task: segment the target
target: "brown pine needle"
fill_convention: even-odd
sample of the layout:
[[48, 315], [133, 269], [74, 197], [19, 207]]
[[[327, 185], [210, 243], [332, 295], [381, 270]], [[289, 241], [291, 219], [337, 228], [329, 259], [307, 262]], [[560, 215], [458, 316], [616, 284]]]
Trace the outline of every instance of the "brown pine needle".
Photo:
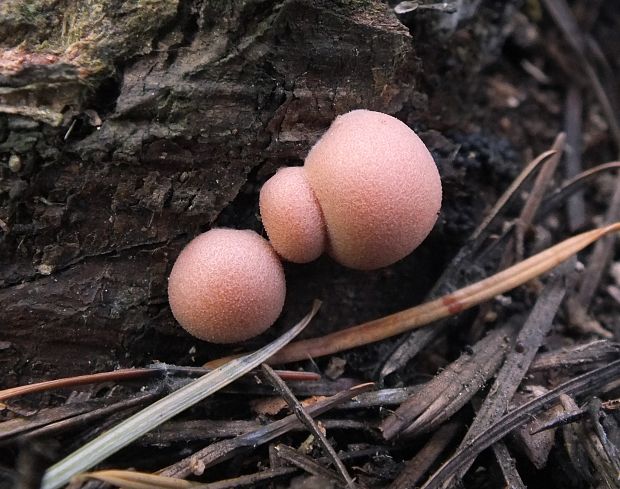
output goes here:
[[101, 481], [114, 486], [119, 486], [125, 489], [188, 489], [195, 487], [201, 484], [180, 479], [139, 472], [124, 470], [103, 470], [90, 473], [82, 474], [74, 478], [74, 481], [80, 481], [88, 479], [93, 479]]
[[435, 300], [401, 311], [385, 317], [355, 326], [320, 337], [293, 342], [269, 359], [269, 364], [280, 364], [328, 355], [372, 343], [427, 325], [432, 322], [455, 314], [478, 305], [496, 296], [511, 290], [547, 272], [575, 254], [608, 234], [620, 231], [620, 221], [616, 223], [579, 234], [522, 261], [492, 276]]
[[[71, 388], [82, 385], [109, 382], [119, 382], [138, 378], [164, 374], [165, 369], [156, 367], [150, 367], [146, 368], [136, 368], [120, 369], [113, 371], [69, 377], [51, 380], [0, 390], [0, 402], [14, 397], [56, 389], [67, 388]], [[284, 370], [277, 370], [278, 375], [283, 379], [289, 381], [315, 381], [320, 379], [320, 375], [313, 372], [294, 371]]]
[[542, 153], [528, 164], [519, 175], [511, 184], [502, 195], [473, 233], [470, 239], [475, 240], [484, 232], [495, 219], [510, 199], [512, 199], [521, 186], [541, 164], [548, 160], [552, 156], [558, 153], [556, 149], [551, 149]]
[[0, 390], [0, 402], [16, 396], [41, 392], [49, 390], [71, 387], [88, 384], [101, 383], [112, 381], [117, 382], [155, 375], [161, 372], [152, 368], [133, 368], [129, 369], [119, 369], [119, 370], [57, 379]]
[[613, 161], [595, 166], [576, 175], [567, 181], [563, 182], [561, 186], [545, 199], [538, 214], [543, 216], [556, 207], [582, 188], [589, 181], [601, 175], [602, 173], [620, 169], [620, 161]]

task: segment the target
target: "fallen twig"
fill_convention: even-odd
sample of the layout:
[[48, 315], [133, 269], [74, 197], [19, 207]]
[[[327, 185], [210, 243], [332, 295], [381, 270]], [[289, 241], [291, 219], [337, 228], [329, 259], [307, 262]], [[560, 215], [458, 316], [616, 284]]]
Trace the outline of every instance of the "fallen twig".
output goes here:
[[269, 381], [273, 386], [285, 400], [291, 409], [297, 416], [302, 424], [312, 433], [319, 442], [326, 454], [334, 465], [346, 483], [347, 487], [353, 488], [355, 485], [346, 468], [329, 442], [327, 438], [294, 395], [283, 380], [267, 365], [263, 364], [262, 368]]
[[301, 469], [310, 474], [322, 477], [337, 484], [339, 486], [343, 485], [344, 482], [339, 475], [331, 470], [326, 468], [313, 459], [286, 445], [280, 444], [275, 447], [276, 452], [280, 458]]

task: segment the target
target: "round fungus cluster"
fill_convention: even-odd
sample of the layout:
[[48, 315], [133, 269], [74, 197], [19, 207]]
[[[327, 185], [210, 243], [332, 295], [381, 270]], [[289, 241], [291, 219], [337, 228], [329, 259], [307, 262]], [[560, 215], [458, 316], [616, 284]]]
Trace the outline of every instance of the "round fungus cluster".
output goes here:
[[303, 167], [281, 169], [264, 185], [260, 195], [260, 210], [264, 227], [275, 250], [286, 260], [300, 263], [314, 260], [325, 250], [339, 263], [355, 269], [368, 270], [387, 266], [410, 254], [426, 237], [433, 227], [440, 209], [442, 194], [439, 173], [432, 157], [425, 145], [409, 127], [397, 119], [386, 114], [365, 110], [356, 110], [336, 118], [330, 128], [309, 152]]
[[435, 223], [441, 204], [442, 191], [438, 171], [431, 155], [421, 140], [407, 125], [389, 115], [366, 110], [357, 110], [337, 117], [329, 129], [308, 153], [303, 167], [281, 168], [261, 189], [259, 202], [262, 221], [270, 242], [251, 231], [214, 229], [198, 236], [181, 252], [171, 272], [168, 289], [170, 305], [175, 318], [189, 333], [201, 339], [217, 343], [228, 343], [242, 341], [262, 333], [277, 319], [283, 307], [286, 286], [280, 258], [297, 263], [310, 262], [326, 252], [336, 261], [351, 268], [369, 270], [390, 265], [411, 253], [426, 237]]

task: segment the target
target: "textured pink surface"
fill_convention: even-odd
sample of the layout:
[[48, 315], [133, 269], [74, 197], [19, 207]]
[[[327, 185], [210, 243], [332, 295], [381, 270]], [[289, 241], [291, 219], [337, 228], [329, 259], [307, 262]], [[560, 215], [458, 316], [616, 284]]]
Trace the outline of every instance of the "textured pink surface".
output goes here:
[[274, 248], [280, 256], [289, 261], [299, 263], [309, 262], [319, 257], [325, 251], [325, 228], [320, 208], [305, 176], [304, 168], [299, 167], [290, 167], [281, 169], [263, 185], [260, 194], [260, 210], [262, 221], [271, 243]]
[[406, 256], [422, 242], [433, 227], [440, 209], [442, 195], [440, 178], [434, 160], [421, 140], [409, 127], [397, 119], [385, 114], [364, 110], [356, 110], [336, 118], [329, 129], [310, 151], [305, 161], [306, 176], [320, 204], [327, 231], [329, 252], [334, 259], [346, 266], [359, 269], [373, 269], [389, 265]]
[[285, 280], [282, 266], [276, 254], [268, 242], [253, 231], [226, 229], [214, 229], [196, 237], [182, 251], [174, 265], [169, 279], [168, 290], [170, 306], [175, 317], [184, 329], [197, 338], [216, 343], [230, 343], [244, 340], [262, 333], [277, 319], [283, 307], [285, 296]]

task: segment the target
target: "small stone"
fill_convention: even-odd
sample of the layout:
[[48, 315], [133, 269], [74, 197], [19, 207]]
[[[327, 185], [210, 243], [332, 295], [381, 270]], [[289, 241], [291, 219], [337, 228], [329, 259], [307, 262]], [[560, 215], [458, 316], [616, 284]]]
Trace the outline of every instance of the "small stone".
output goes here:
[[37, 267], [37, 269], [41, 275], [50, 275], [53, 271], [53, 266], [49, 264], [42, 264]]
[[344, 374], [345, 368], [347, 363], [345, 359], [338, 357], [334, 356], [331, 357], [328, 365], [325, 371], [325, 375], [331, 380], [336, 380]]
[[8, 162], [9, 169], [14, 173], [18, 173], [22, 168], [23, 167], [22, 160], [20, 156], [15, 154], [12, 154], [9, 159]]

